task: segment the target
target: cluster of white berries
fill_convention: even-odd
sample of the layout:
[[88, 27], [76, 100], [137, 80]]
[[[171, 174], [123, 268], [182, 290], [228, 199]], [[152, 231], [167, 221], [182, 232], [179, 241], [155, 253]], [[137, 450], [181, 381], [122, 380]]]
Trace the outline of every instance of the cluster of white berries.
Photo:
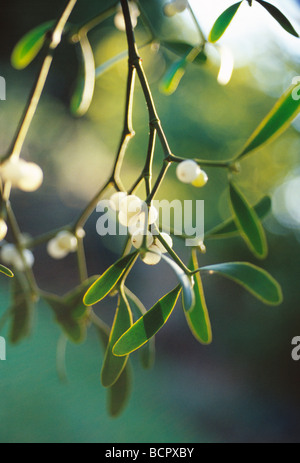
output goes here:
[[188, 0], [172, 0], [171, 2], [167, 3], [164, 7], [164, 12], [166, 16], [170, 17], [174, 16], [178, 13], [182, 13], [184, 11], [188, 8]]
[[[136, 231], [144, 229], [146, 225], [152, 225], [155, 223], [158, 217], [158, 212], [156, 208], [152, 206], [148, 209], [147, 205], [138, 197], [134, 195], [128, 195], [122, 192], [118, 192], [113, 195], [110, 200], [110, 206], [114, 211], [118, 212], [118, 216], [120, 224], [128, 228], [131, 235], [133, 235]], [[146, 224], [146, 220], [149, 222]]]
[[0, 167], [0, 174], [1, 178], [4, 183], [10, 183], [12, 187], [28, 192], [32, 192], [37, 190], [42, 184], [43, 180], [43, 171], [37, 164], [28, 162], [22, 159], [12, 157], [3, 163]]
[[[123, 32], [126, 30], [126, 26], [122, 9], [121, 5], [119, 5], [117, 13], [115, 16], [114, 21], [115, 27], [119, 30]], [[138, 18], [140, 15], [140, 11], [136, 3], [130, 0], [129, 5], [130, 12], [132, 24], [134, 28], [137, 26]]]
[[[156, 265], [160, 262], [162, 258], [162, 254], [164, 254], [168, 252], [167, 250], [157, 237], [153, 237], [150, 233], [149, 239], [152, 244], [148, 247], [148, 251], [142, 258], [143, 262], [148, 265]], [[165, 233], [161, 233], [161, 237], [162, 237], [171, 249], [173, 246], [173, 241], [170, 235], [169, 235]], [[133, 240], [134, 242], [134, 238], [133, 236]]]
[[[3, 183], [8, 183], [12, 187], [28, 192], [36, 191], [41, 185], [43, 181], [43, 171], [37, 164], [28, 162], [22, 159], [11, 157], [0, 166], [0, 178]], [[4, 219], [0, 217], [0, 241], [4, 240], [7, 234], [8, 228]], [[16, 264], [17, 269], [23, 266]]]
[[191, 160], [185, 160], [178, 165], [177, 170], [177, 176], [180, 181], [187, 184], [191, 184], [197, 188], [201, 188], [206, 185], [208, 181], [208, 177], [205, 171], [203, 171], [200, 167], [195, 161]]
[[78, 241], [75, 235], [68, 231], [62, 231], [57, 234], [53, 239], [48, 242], [47, 249], [48, 254], [54, 259], [59, 260], [65, 258], [69, 253], [76, 252], [78, 245]]
[[34, 264], [35, 259], [33, 254], [30, 250], [26, 249], [23, 250], [23, 259], [20, 253], [16, 246], [12, 244], [4, 244], [1, 249], [0, 256], [3, 263], [13, 267], [17, 270], [21, 272], [28, 268], [32, 268]]
[[[153, 206], [148, 207], [140, 198], [134, 195], [128, 195], [122, 192], [118, 192], [113, 195], [110, 200], [110, 207], [116, 212], [118, 212], [119, 221], [123, 226], [127, 227], [131, 236], [132, 245], [137, 249], [141, 248], [145, 242], [148, 252], [145, 253], [142, 258], [145, 264], [150, 265], [155, 265], [160, 262], [162, 254], [168, 252], [156, 237], [155, 238], [149, 230], [145, 238], [145, 229], [154, 224], [158, 218], [158, 210]], [[170, 247], [173, 246], [172, 238], [163, 232], [162, 236]]]

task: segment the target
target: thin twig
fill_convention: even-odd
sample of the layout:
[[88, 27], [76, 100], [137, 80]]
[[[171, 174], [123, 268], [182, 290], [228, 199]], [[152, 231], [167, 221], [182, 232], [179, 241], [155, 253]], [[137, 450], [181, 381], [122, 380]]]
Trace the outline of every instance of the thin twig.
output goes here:
[[193, 9], [189, 2], [188, 7], [188, 8], [190, 12], [195, 24], [199, 34], [202, 44], [205, 44], [207, 41], [203, 31], [199, 23], [198, 18], [197, 18]]
[[11, 157], [19, 157], [39, 103], [53, 60], [54, 51], [58, 46], [60, 44], [63, 32], [67, 22], [78, 0], [68, 0], [67, 4], [55, 25], [54, 29], [47, 36], [45, 44], [45, 57], [43, 63], [28, 101], [14, 138], [10, 147], [7, 155], [3, 160], [3, 161]]
[[121, 184], [120, 175], [123, 162], [129, 143], [135, 135], [133, 127], [132, 115], [133, 111], [133, 103], [135, 86], [135, 82], [136, 72], [134, 68], [131, 64], [129, 58], [128, 70], [128, 74], [126, 94], [125, 116], [124, 121], [124, 126], [119, 148], [114, 166], [112, 177], [117, 189], [124, 189]]
[[[224, 168], [229, 169], [231, 170], [234, 163], [231, 160], [227, 161], [212, 161], [197, 159], [192, 159], [201, 166], [203, 166], [215, 168]], [[168, 161], [172, 163], [180, 163], [186, 160], [186, 158], [172, 155], [168, 157]]]
[[78, 30], [75, 32], [73, 31], [70, 39], [71, 39], [72, 42], [76, 42], [80, 37], [86, 35], [93, 29], [98, 26], [117, 12], [117, 3], [116, 1], [116, 5], [113, 6], [86, 22], [76, 28]]
[[79, 217], [76, 221], [73, 227], [74, 234], [75, 233], [80, 229], [83, 228], [89, 218], [94, 211], [98, 203], [107, 190], [114, 185], [111, 179], [99, 190], [99, 191], [81, 213]]
[[77, 238], [78, 242], [77, 251], [77, 260], [80, 282], [83, 283], [88, 279], [88, 272], [87, 267], [86, 256], [84, 246], [84, 238], [80, 237], [81, 238]]
[[151, 193], [147, 199], [146, 202], [149, 206], [150, 205], [157, 193], [161, 186], [161, 185], [164, 180], [168, 170], [170, 168], [171, 164], [170, 162], [166, 161], [164, 161], [163, 168], [162, 168], [154, 186]]
[[141, 84], [148, 109], [149, 115], [149, 125], [155, 127], [164, 151], [165, 157], [169, 157], [172, 153], [167, 141], [167, 139], [163, 130], [156, 108], [151, 91], [148, 80], [144, 71], [141, 58], [138, 49], [136, 41], [128, 4], [128, 0], [121, 0], [121, 3], [126, 26], [126, 31], [129, 53], [129, 60], [132, 66], [134, 66], [137, 72]]
[[22, 234], [13, 211], [9, 200], [6, 204], [7, 217], [13, 237], [14, 243], [18, 251], [24, 267], [24, 272], [30, 288], [33, 298], [35, 299], [39, 297], [39, 289], [37, 284], [35, 278], [34, 274], [31, 268], [28, 267], [24, 253], [25, 248], [22, 239]]

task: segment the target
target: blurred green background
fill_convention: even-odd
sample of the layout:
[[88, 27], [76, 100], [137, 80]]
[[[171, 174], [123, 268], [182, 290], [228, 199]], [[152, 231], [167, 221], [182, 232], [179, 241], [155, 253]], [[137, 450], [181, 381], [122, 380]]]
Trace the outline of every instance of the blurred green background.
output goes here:
[[[232, 284], [215, 277], [205, 277], [204, 282], [215, 342], [209, 347], [199, 346], [189, 332], [180, 305], [157, 339], [157, 362], [152, 372], [143, 372], [134, 356], [135, 383], [130, 405], [120, 419], [114, 421], [106, 415], [105, 392], [101, 387], [99, 377], [103, 353], [93, 328], [84, 346], [68, 346], [67, 355], [69, 382], [61, 385], [56, 375], [55, 356], [59, 331], [47, 306], [40, 303], [33, 336], [18, 346], [8, 346], [7, 362], [0, 362], [0, 443], [31, 442], [179, 443], [214, 442], [300, 442], [300, 364], [291, 360], [291, 339], [300, 334], [299, 291], [300, 223], [299, 121], [282, 137], [243, 162], [239, 184], [253, 203], [268, 193], [274, 197], [274, 215], [266, 221], [270, 250], [269, 258], [261, 264], [281, 282], [285, 298], [283, 305], [277, 308], [266, 307]], [[24, 150], [24, 157], [38, 162], [45, 171], [44, 186], [35, 194], [13, 193], [12, 202], [23, 231], [34, 236], [72, 221], [105, 180], [111, 169], [122, 127], [126, 78], [126, 60], [98, 79], [93, 105], [87, 116], [80, 120], [71, 118], [68, 107], [77, 73], [76, 52], [65, 42], [59, 50]], [[176, 155], [216, 160], [232, 158], [294, 77], [300, 74], [300, 54], [295, 53], [295, 38], [281, 40], [281, 30], [256, 30], [260, 45], [255, 61], [250, 55], [238, 63], [231, 82], [226, 88], [217, 84], [218, 58], [214, 51], [210, 51], [207, 66], [191, 65], [177, 92], [170, 97], [159, 93], [159, 81], [176, 56], [162, 49], [146, 47], [142, 53], [160, 115], [172, 148]], [[7, 150], [39, 66], [39, 60], [21, 74], [10, 67], [10, 55], [16, 41], [29, 29], [56, 16], [62, 1], [45, 2], [13, 0], [3, 5], [0, 21], [0, 73], [7, 80], [7, 101], [0, 101], [0, 147], [2, 154]], [[162, 199], [205, 199], [206, 229], [229, 217], [226, 172], [207, 169], [211, 181], [203, 191], [179, 185], [172, 170], [160, 193]], [[43, 246], [36, 250], [35, 271], [41, 288], [62, 294], [78, 283], [73, 255], [60, 262], [51, 261]], [[148, 307], [174, 285], [175, 279], [163, 263], [152, 270], [139, 263], [130, 280], [130, 286]], [[137, 135], [131, 145], [123, 173], [124, 182], [128, 186], [134, 181], [143, 165], [147, 146], [147, 114], [141, 91], [138, 86], [135, 107], [134, 124]], [[113, 262], [121, 246], [117, 238], [103, 239], [97, 236], [95, 224], [98, 217], [95, 213], [88, 223], [86, 244], [90, 274], [101, 273]], [[98, 66], [126, 48], [125, 35], [114, 28], [112, 19], [90, 34]], [[239, 259], [259, 264], [250, 254], [241, 239], [207, 242], [207, 254], [200, 259], [202, 265]], [[71, 21], [80, 23], [102, 10], [106, 2], [80, 0]], [[277, 1], [277, 5], [289, 6], [295, 25], [300, 29], [299, 2]], [[2, 278], [0, 295], [1, 313], [9, 306], [9, 284]], [[99, 309], [106, 321], [111, 321], [115, 300], [110, 300]], [[148, 38], [140, 22], [136, 34], [141, 45]], [[205, 24], [205, 2], [199, 2], [203, 7], [203, 17], [199, 7], [199, 19]], [[176, 247], [184, 259], [188, 252], [177, 242]], [[157, 171], [160, 165], [160, 150], [157, 150]]]

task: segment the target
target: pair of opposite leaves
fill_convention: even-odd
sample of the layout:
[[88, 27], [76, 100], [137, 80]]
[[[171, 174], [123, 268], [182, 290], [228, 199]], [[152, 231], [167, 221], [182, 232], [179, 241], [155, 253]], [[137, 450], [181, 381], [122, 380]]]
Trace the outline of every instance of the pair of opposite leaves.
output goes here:
[[[209, 41], [213, 43], [217, 42], [223, 35], [231, 23], [239, 9], [243, 1], [241, 1], [226, 9], [216, 21], [210, 33], [209, 37]], [[295, 37], [299, 38], [299, 35], [296, 31], [291, 23], [286, 17], [278, 8], [271, 4], [263, 0], [247, 0], [251, 7], [253, 2], [253, 1], [257, 1], [261, 6], [265, 8], [268, 12], [286, 31]]]
[[[162, 328], [169, 318], [175, 306], [181, 292], [183, 290], [184, 309], [193, 332], [200, 342], [207, 343], [211, 342], [211, 331], [200, 274], [198, 272], [193, 290], [195, 296], [192, 303], [189, 295], [185, 294], [186, 289], [181, 282], [175, 289], [162, 298], [145, 314], [134, 324], [132, 325], [128, 317], [126, 319], [128, 323], [124, 324], [123, 315], [117, 322], [118, 314], [115, 322], [119, 326], [112, 338], [111, 349], [113, 354], [120, 357], [127, 356], [144, 345]], [[282, 301], [282, 294], [281, 289], [273, 277], [263, 270], [250, 264], [241, 262], [242, 263], [227, 263], [202, 268], [199, 272], [213, 274], [220, 274], [232, 280], [241, 285], [255, 296], [267, 304], [276, 305]], [[84, 297], [84, 303], [88, 306], [92, 306], [105, 298], [116, 286], [128, 268], [136, 258], [136, 252], [119, 260], [113, 265], [93, 284]], [[198, 265], [195, 255], [190, 266], [191, 270], [198, 270]], [[120, 312], [124, 312], [119, 306]], [[174, 262], [171, 267], [174, 268]]]

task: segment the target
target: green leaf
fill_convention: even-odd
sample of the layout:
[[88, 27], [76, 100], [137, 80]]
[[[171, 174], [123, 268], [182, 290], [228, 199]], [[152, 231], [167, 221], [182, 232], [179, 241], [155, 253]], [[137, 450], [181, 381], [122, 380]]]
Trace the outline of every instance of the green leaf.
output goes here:
[[[130, 395], [131, 391], [132, 379], [132, 372], [130, 366], [130, 362], [128, 361], [124, 370], [121, 375], [117, 381], [112, 387], [108, 389], [108, 411], [110, 415], [114, 418], [118, 417], [122, 413], [128, 402]], [[97, 322], [95, 325], [97, 329], [101, 343], [106, 351], [109, 341], [110, 331], [108, 326], [97, 317]]]
[[12, 319], [11, 324], [9, 337], [11, 344], [17, 344], [25, 338], [29, 337], [31, 333], [32, 329], [34, 315], [34, 311], [35, 305], [34, 303], [26, 281], [24, 280], [23, 275], [19, 277], [14, 279], [12, 288], [13, 294], [13, 303], [10, 311]]
[[132, 326], [114, 345], [113, 350], [114, 355], [122, 357], [128, 355], [141, 347], [145, 344], [165, 325], [174, 309], [181, 292], [181, 287], [179, 286], [172, 291], [155, 304], [153, 308], [151, 309]]
[[201, 66], [206, 63], [207, 63], [208, 59], [208, 58], [204, 50], [202, 50], [193, 61], [194, 64], [201, 65]]
[[109, 340], [110, 333], [110, 329], [99, 317], [94, 314], [94, 317], [97, 317], [97, 322], [96, 322], [93, 320], [95, 328], [97, 329], [97, 332], [99, 336], [99, 338], [105, 350], [107, 349], [107, 347]]
[[200, 60], [201, 64], [205, 61], [204, 56], [207, 60], [203, 47], [189, 47], [183, 47], [183, 50], [185, 50], [184, 57], [177, 61], [172, 64], [165, 74], [160, 83], [160, 91], [165, 94], [170, 95], [174, 93], [177, 89], [182, 79], [185, 74], [188, 63], [189, 64]]
[[126, 367], [123, 371], [117, 382], [108, 390], [108, 411], [111, 417], [115, 418], [119, 417], [122, 413], [128, 402], [130, 396], [132, 385], [132, 376], [131, 369], [128, 362]]
[[133, 322], [131, 310], [126, 297], [122, 290], [120, 294], [119, 302], [115, 317], [108, 344], [101, 374], [102, 385], [107, 388], [113, 386], [119, 379], [126, 365], [129, 356], [123, 357], [116, 357], [113, 353], [113, 347], [120, 337], [131, 327]]
[[[211, 344], [212, 340], [212, 332], [210, 320], [205, 298], [202, 281], [201, 277], [199, 272], [194, 276], [195, 282], [194, 288], [195, 298], [195, 304], [193, 308], [187, 311], [183, 303], [186, 318], [191, 331], [197, 340], [201, 343], [205, 345]], [[197, 252], [194, 250], [189, 268], [193, 271], [197, 270], [199, 267], [197, 256]]]
[[89, 288], [99, 277], [97, 276], [93, 276], [87, 280], [79, 286], [70, 292], [65, 295], [63, 299], [65, 305], [69, 308], [72, 318], [77, 319], [81, 319], [86, 316], [89, 312], [86, 306], [83, 302], [84, 295]]
[[[240, 235], [240, 231], [235, 223], [234, 219], [229, 219], [209, 232], [208, 233], [206, 239], [222, 239], [235, 237]], [[272, 201], [270, 197], [266, 196], [254, 207], [254, 209], [259, 219], [263, 220], [270, 213], [272, 206]]]
[[71, 112], [76, 116], [80, 117], [86, 114], [92, 102], [95, 86], [95, 80], [96, 76], [95, 63], [93, 51], [87, 36], [85, 35], [80, 38], [79, 42], [81, 53], [81, 62], [78, 79], [76, 89], [73, 95], [71, 103]]
[[75, 343], [80, 343], [84, 341], [87, 331], [87, 322], [90, 311], [83, 303], [83, 297], [86, 291], [95, 280], [98, 277], [92, 277], [69, 293], [63, 297], [58, 297], [58, 296], [44, 293], [43, 297], [48, 304], [52, 309], [55, 315], [55, 318], [57, 322], [61, 327], [68, 339]]
[[[153, 336], [148, 343], [143, 346], [139, 351], [140, 355], [140, 361], [144, 369], [150, 369], [153, 367], [155, 359], [155, 337]], [[140, 300], [126, 287], [125, 292], [130, 304], [131, 308], [136, 315], [138, 319], [142, 317], [148, 312]]]
[[266, 236], [262, 225], [257, 215], [237, 186], [230, 182], [230, 194], [231, 204], [235, 217], [236, 225], [240, 230], [243, 237], [250, 250], [259, 258], [265, 258], [268, 251]]
[[300, 112], [300, 100], [297, 94], [299, 87], [299, 81], [290, 87], [282, 96], [271, 111], [262, 122], [247, 142], [241, 153], [237, 159], [243, 158], [251, 152], [261, 147], [266, 143], [271, 141], [283, 133], [290, 125]]
[[229, 7], [226, 11], [224, 11], [215, 23], [210, 33], [209, 38], [209, 42], [213, 43], [217, 42], [223, 35], [229, 26], [236, 14], [238, 10], [242, 3], [241, 1]]
[[294, 28], [291, 23], [286, 17], [278, 8], [271, 4], [267, 2], [260, 0], [256, 0], [260, 5], [264, 7], [287, 32], [298, 38], [299, 38], [299, 35]]
[[73, 308], [65, 303], [64, 299], [54, 295], [48, 295], [44, 295], [44, 299], [52, 309], [55, 315], [55, 318], [57, 322], [61, 327], [63, 331], [70, 341], [77, 344], [83, 342], [86, 336], [86, 320], [77, 320], [72, 316]]
[[14, 275], [12, 271], [6, 267], [2, 265], [0, 265], [0, 273], [2, 273], [8, 277], [13, 279]]
[[159, 86], [161, 92], [167, 95], [172, 95], [177, 89], [186, 71], [187, 63], [186, 59], [182, 59], [172, 64], [162, 79]]
[[33, 315], [34, 309], [34, 305], [32, 301], [30, 301], [29, 297], [24, 297], [14, 303], [11, 309], [12, 320], [9, 337], [11, 344], [17, 344], [25, 338], [30, 336], [32, 328]]
[[18, 42], [13, 51], [11, 59], [12, 64], [16, 69], [21, 70], [27, 67], [35, 58], [43, 47], [46, 33], [52, 29], [55, 25], [55, 21], [50, 21], [40, 25], [28, 33]]
[[82, 343], [85, 339], [87, 334], [87, 329], [86, 324], [77, 322], [71, 318], [66, 317], [57, 315], [57, 319], [58, 323], [62, 326], [63, 330], [66, 335], [73, 343], [78, 344]]
[[[164, 41], [160, 44], [177, 55], [181, 57], [185, 57], [189, 55], [196, 48], [191, 45], [187, 44], [186, 42], [174, 41]], [[200, 50], [200, 48], [199, 47], [199, 52], [193, 61], [195, 64], [202, 65], [206, 63], [208, 58], [207, 57], [204, 50]]]
[[283, 298], [281, 287], [278, 283], [269, 273], [262, 269], [249, 263], [239, 262], [235, 263], [227, 263], [209, 266], [201, 269], [201, 271], [205, 271], [211, 274], [219, 274], [230, 279], [244, 287], [248, 291], [257, 298], [266, 304], [271, 305], [278, 305], [282, 302]]
[[115, 287], [121, 279], [125, 273], [128, 267], [132, 264], [138, 253], [134, 252], [119, 260], [114, 264], [92, 285], [87, 292], [84, 297], [84, 303], [86, 306], [90, 306], [94, 305], [104, 299]]
[[162, 255], [162, 259], [166, 261], [171, 268], [172, 268], [181, 284], [183, 292], [184, 303], [187, 310], [189, 310], [194, 306], [195, 302], [195, 297], [191, 280], [181, 268], [172, 260], [168, 257], [164, 255]]

